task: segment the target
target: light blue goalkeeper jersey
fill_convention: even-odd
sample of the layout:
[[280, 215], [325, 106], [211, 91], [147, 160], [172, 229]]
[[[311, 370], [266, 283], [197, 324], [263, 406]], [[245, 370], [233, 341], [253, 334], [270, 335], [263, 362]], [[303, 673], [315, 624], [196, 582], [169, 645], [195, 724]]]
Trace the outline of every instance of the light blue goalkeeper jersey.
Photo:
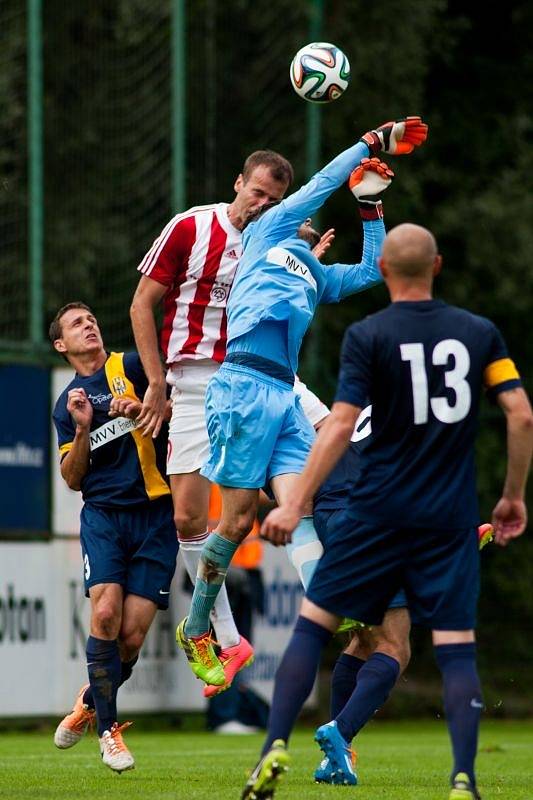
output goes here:
[[[358, 264], [322, 264], [311, 251], [310, 245], [298, 237], [297, 232], [304, 220], [316, 213], [330, 195], [347, 181], [351, 172], [369, 152], [366, 144], [358, 143], [342, 153], [314, 176], [307, 184], [284, 200], [246, 228], [243, 235], [243, 253], [227, 304], [228, 332], [228, 353], [238, 348], [237, 338], [242, 337], [266, 321], [283, 323], [287, 331], [288, 366], [295, 374], [302, 340], [319, 303], [334, 303], [349, 295], [373, 286], [381, 281], [377, 263], [385, 235], [385, 228], [381, 219], [363, 222], [364, 237], [362, 261]], [[253, 344], [259, 356], [279, 362], [279, 346], [273, 354], [269, 348], [268, 336]]]

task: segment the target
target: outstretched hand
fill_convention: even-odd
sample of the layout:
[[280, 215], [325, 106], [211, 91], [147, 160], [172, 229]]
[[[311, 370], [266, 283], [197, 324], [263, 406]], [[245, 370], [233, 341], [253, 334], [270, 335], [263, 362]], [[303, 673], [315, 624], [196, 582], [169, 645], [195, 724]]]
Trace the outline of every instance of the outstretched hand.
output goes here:
[[418, 146], [422, 145], [427, 138], [428, 132], [428, 125], [422, 121], [421, 116], [412, 116], [385, 123], [379, 127], [364, 134], [360, 140], [368, 145], [371, 155], [376, 155], [382, 152], [395, 155], [409, 154]]
[[321, 237], [317, 245], [313, 248], [312, 252], [318, 260], [321, 260], [333, 242], [335, 238], [335, 229], [328, 229]]

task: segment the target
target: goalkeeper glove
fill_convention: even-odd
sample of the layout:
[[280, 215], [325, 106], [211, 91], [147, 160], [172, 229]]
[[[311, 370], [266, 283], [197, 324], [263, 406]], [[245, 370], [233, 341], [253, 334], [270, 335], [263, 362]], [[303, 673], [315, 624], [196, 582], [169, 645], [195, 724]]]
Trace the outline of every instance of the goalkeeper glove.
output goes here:
[[411, 153], [416, 146], [420, 146], [427, 139], [428, 127], [419, 116], [412, 116], [395, 121], [388, 122], [375, 129], [364, 134], [360, 141], [365, 143], [369, 148], [371, 155], [376, 155], [381, 152], [398, 155]]
[[391, 183], [394, 174], [387, 164], [376, 158], [364, 158], [351, 174], [348, 183], [350, 189], [358, 201], [361, 218], [366, 221], [384, 217], [380, 195]]

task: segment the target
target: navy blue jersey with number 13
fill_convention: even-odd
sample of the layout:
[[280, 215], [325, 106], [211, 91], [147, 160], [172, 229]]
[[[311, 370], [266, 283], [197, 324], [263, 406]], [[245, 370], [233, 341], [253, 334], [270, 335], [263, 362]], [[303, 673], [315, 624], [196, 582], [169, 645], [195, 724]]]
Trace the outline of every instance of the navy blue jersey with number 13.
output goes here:
[[359, 475], [351, 488], [350, 505], [353, 516], [364, 521], [401, 526], [444, 528], [468, 527], [479, 523], [475, 476], [474, 449], [480, 396], [484, 388], [492, 396], [521, 385], [520, 377], [508, 354], [503, 338], [494, 324], [486, 319], [438, 300], [394, 302], [382, 311], [350, 327], [344, 337], [336, 400], [363, 407], [370, 401], [372, 405], [372, 436], [361, 454]]

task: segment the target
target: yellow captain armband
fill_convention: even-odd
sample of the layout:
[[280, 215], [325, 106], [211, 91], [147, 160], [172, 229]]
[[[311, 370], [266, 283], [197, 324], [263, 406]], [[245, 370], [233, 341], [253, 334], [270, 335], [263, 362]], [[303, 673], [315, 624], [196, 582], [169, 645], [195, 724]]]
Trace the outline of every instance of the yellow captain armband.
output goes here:
[[484, 372], [484, 384], [487, 389], [491, 389], [503, 383], [510, 381], [520, 381], [520, 376], [513, 361], [509, 358], [503, 358], [495, 361], [488, 365]]
[[68, 442], [59, 447], [59, 458], [61, 462], [63, 458], [64, 458], [67, 453], [70, 452], [73, 446], [73, 442]]

